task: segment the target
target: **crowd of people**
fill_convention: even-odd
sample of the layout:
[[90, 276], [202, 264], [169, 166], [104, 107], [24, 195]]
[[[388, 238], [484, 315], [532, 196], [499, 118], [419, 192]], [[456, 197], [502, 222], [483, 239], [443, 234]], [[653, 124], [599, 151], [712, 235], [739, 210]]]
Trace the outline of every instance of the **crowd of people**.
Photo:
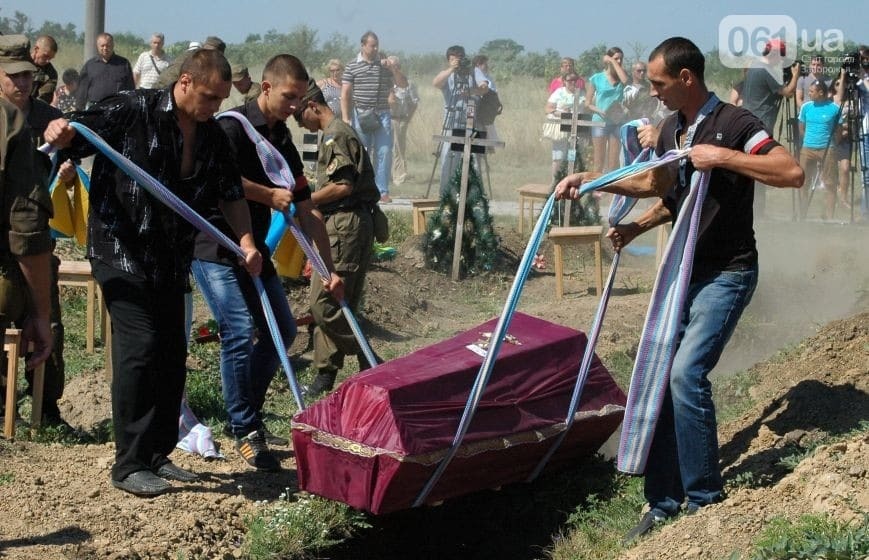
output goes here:
[[[378, 227], [379, 204], [391, 202], [389, 187], [409, 179], [405, 153], [407, 126], [420, 102], [416, 84], [407, 78], [398, 57], [381, 56], [378, 36], [370, 30], [361, 36], [358, 55], [352, 61], [329, 60], [325, 77], [317, 82], [299, 58], [284, 52], [268, 59], [258, 83], [245, 66], [228, 62], [223, 41], [211, 36], [172, 61], [163, 50], [164, 36], [156, 32], [134, 65], [116, 54], [111, 33], [97, 36], [97, 54], [78, 71], [64, 70], [60, 86], [51, 61], [58, 49], [54, 39], [0, 36], [0, 147], [5, 230], [0, 248], [0, 326], [19, 324], [34, 348], [28, 367], [46, 361], [45, 412], [51, 422], [63, 422], [56, 404], [63, 391], [63, 330], [57, 286], [57, 262], [47, 221], [52, 211], [47, 187], [52, 164], [36, 147], [46, 141], [59, 149], [58, 188], [73, 181], [80, 160], [92, 156], [87, 254], [112, 320], [112, 407], [115, 448], [112, 484], [129, 493], [152, 497], [172, 488], [168, 481], [193, 482], [200, 477], [171, 463], [185, 381], [188, 329], [185, 316], [192, 275], [219, 326], [221, 380], [230, 434], [240, 455], [254, 468], [270, 472], [282, 468], [268, 446], [282, 443], [262, 423], [265, 395], [280, 362], [271, 338], [254, 334], [268, 330], [252, 278], [258, 277], [272, 306], [283, 343], [290, 346], [297, 329], [265, 240], [272, 214], [294, 207], [301, 229], [315, 242], [330, 277], [313, 274], [309, 302], [315, 323], [313, 363], [318, 375], [303, 393], [313, 397], [332, 389], [347, 356], [357, 356], [360, 371], [370, 366], [341, 312], [340, 301], [357, 311]], [[828, 192], [824, 211], [830, 216], [849, 185], [834, 175], [857, 139], [849, 127], [857, 115], [843, 115], [845, 81], [855, 80], [865, 120], [869, 103], [869, 47], [860, 48], [857, 77], [842, 69], [836, 81], [824, 79], [821, 60], [812, 60], [811, 73], [801, 77], [798, 64], [785, 84], [772, 80], [764, 67], [748, 68], [738, 96], [742, 106], [722, 102], [705, 86], [705, 58], [691, 40], [675, 36], [659, 44], [647, 59], [625, 67], [623, 50], [612, 46], [601, 59], [602, 69], [585, 79], [577, 74], [574, 59], [565, 58], [547, 93], [546, 114], [566, 113], [579, 106], [591, 116], [592, 170], [566, 176], [555, 187], [557, 198], [577, 198], [580, 185], [618, 166], [620, 125], [641, 116], [650, 120], [638, 128], [639, 141], [659, 154], [680, 147], [693, 148], [681, 166], [638, 177], [609, 190], [658, 199], [637, 219], [608, 231], [616, 252], [652, 227], [674, 222], [682, 209], [693, 170], [710, 172], [707, 202], [716, 209], [699, 235], [679, 341], [645, 476], [648, 511], [627, 537], [636, 539], [667, 519], [723, 500], [714, 409], [708, 377], [757, 285], [759, 267], [752, 219], [758, 214], [757, 185], [798, 188], [818, 174]], [[485, 56], [469, 60], [462, 45], [448, 47], [445, 67], [431, 82], [444, 96], [443, 130], [464, 127], [471, 101], [496, 90]], [[87, 126], [130, 161], [146, 171], [238, 245], [238, 252], [221, 246], [157, 200], [79, 132], [76, 124]], [[794, 94], [803, 101], [798, 117], [802, 151], [798, 160], [775, 137], [776, 99]], [[308, 131], [319, 133], [316, 181], [309, 185], [298, 149], [285, 122], [291, 118]], [[441, 153], [441, 191], [445, 193], [462, 157], [445, 143]], [[263, 138], [287, 165], [277, 177], [261, 152]], [[553, 177], [570, 150], [566, 138], [553, 139]], [[869, 173], [863, 175], [865, 217]], [[863, 157], [869, 156], [869, 140], [862, 136]], [[765, 56], [776, 56], [778, 45], [770, 45]]]

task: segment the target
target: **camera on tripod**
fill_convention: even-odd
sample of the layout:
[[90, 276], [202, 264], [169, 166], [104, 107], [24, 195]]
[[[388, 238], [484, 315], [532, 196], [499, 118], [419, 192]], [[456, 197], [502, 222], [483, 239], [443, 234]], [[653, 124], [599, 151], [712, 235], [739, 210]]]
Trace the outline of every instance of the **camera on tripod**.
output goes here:
[[458, 65], [455, 72], [460, 77], [467, 77], [471, 74], [472, 64], [471, 60], [465, 57], [461, 57], [458, 62]]
[[[793, 76], [793, 66], [787, 66], [782, 69], [783, 75], [783, 79], [784, 83], [790, 82]], [[808, 75], [808, 68], [802, 61], [798, 60], [793, 63], [798, 65], [798, 71], [800, 76], [804, 77]]]
[[859, 81], [860, 73], [860, 52], [852, 52], [844, 55], [842, 59], [842, 65], [841, 67], [845, 74], [845, 78], [848, 83], [855, 84]]

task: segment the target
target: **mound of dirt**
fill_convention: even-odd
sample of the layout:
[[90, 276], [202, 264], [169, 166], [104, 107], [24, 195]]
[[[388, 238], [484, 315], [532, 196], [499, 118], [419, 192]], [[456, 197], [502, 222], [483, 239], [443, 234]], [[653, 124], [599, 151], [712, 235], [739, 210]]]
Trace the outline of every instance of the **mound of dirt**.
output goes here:
[[[728, 479], [754, 482], [736, 487], [727, 501], [670, 524], [626, 553], [626, 558], [721, 558], [745, 546], [770, 517], [825, 510], [845, 520], [869, 508], [866, 439], [844, 436], [869, 414], [869, 319], [866, 296], [857, 292], [867, 276], [865, 250], [848, 232], [796, 230], [792, 234], [817, 245], [824, 263], [837, 262], [837, 267], [820, 266], [804, 248], [796, 260], [784, 250], [772, 271], [775, 282], [760, 286], [754, 300], [763, 313], [748, 313], [727, 352], [742, 360], [771, 356], [775, 350], [812, 334], [793, 350], [756, 365], [748, 374], [754, 378], [751, 397], [757, 404], [736, 420], [721, 426], [722, 459]], [[218, 432], [227, 460], [210, 461], [175, 451], [173, 461], [203, 475], [203, 480], [152, 500], [139, 499], [112, 488], [108, 480], [114, 445], [50, 445], [0, 440], [0, 501], [3, 505], [3, 522], [0, 526], [0, 554], [8, 558], [239, 558], [246, 516], [257, 510], [257, 500], [275, 500], [284, 490], [297, 488], [291, 449], [274, 448], [285, 469], [277, 474], [253, 473]], [[393, 260], [378, 263], [369, 274], [362, 321], [376, 351], [384, 353], [394, 345], [415, 349], [491, 317], [505, 298], [527, 239], [509, 231], [501, 232], [504, 265], [488, 275], [459, 282], [424, 269], [418, 238], [401, 243]], [[593, 259], [588, 251], [573, 250], [567, 255], [564, 299], [556, 299], [551, 248], [545, 242], [539, 252], [549, 264], [533, 271], [520, 300], [521, 311], [575, 328], [587, 330], [595, 311]], [[654, 278], [654, 256], [624, 256], [598, 349], [599, 356], [632, 349], [639, 335]], [[110, 417], [109, 387], [101, 370], [80, 375], [68, 383], [61, 406], [64, 417], [73, 425], [92, 430]], [[515, 558], [538, 558], [559, 526], [530, 526], [526, 516], [515, 532], [533, 531], [541, 537], [529, 550], [516, 550]], [[825, 447], [788, 474], [778, 461], [810, 447], [825, 435], [842, 436], [842, 442]], [[290, 297], [298, 315], [305, 310], [305, 289], [294, 288]], [[787, 315], [787, 323], [775, 320], [777, 308], [796, 303], [802, 312]], [[437, 542], [432, 542], [422, 556], [437, 557]], [[207, 318], [207, 310], [197, 309], [197, 318]], [[826, 297], [835, 297], [837, 305], [824, 304]], [[848, 317], [821, 328], [832, 318]]]
[[[747, 487], [737, 486], [723, 503], [704, 508], [693, 516], [681, 517], [651, 535], [621, 557], [625, 559], [726, 559], [733, 552], [746, 550], [771, 518], [779, 516], [794, 520], [807, 513], [828, 514], [844, 522], [862, 523], [869, 506], [869, 435], [847, 435], [869, 418], [869, 313], [862, 313], [844, 320], [833, 322], [800, 344], [782, 359], [758, 364], [749, 373], [758, 383], [752, 387], [751, 398], [757, 403], [739, 418], [720, 427], [719, 434], [725, 478], [732, 482], [745, 479]], [[820, 447], [791, 472], [780, 463], [788, 457], [799, 457], [829, 435], [838, 437], [842, 441]]]

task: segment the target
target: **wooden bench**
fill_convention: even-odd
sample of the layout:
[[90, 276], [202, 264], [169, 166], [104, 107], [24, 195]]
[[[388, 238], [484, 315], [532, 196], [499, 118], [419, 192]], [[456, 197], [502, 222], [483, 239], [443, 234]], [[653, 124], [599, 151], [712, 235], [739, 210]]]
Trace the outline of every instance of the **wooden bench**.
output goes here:
[[[21, 349], [21, 329], [8, 329], [5, 331], [3, 348], [7, 355], [7, 379], [5, 403], [4, 437], [10, 440], [15, 438], [15, 423], [17, 416], [17, 389], [19, 358], [23, 356]], [[44, 363], [35, 368], [32, 388], [31, 425], [31, 430], [35, 430], [41, 425], [44, 382]]]
[[575, 226], [573, 227], [552, 227], [549, 233], [549, 238], [553, 245], [554, 251], [554, 263], [556, 278], [556, 294], [558, 299], [562, 299], [564, 291], [563, 282], [564, 267], [563, 258], [563, 247], [570, 246], [593, 244], [595, 256], [595, 275], [597, 295], [602, 295], [603, 279], [601, 236], [603, 232], [603, 226]]
[[87, 291], [86, 300], [86, 350], [89, 354], [94, 352], [95, 342], [95, 317], [100, 316], [101, 336], [105, 342], [107, 327], [106, 314], [103, 303], [97, 307], [97, 299], [102, 300], [95, 280], [92, 275], [90, 263], [86, 261], [61, 261], [59, 269], [58, 282], [59, 286], [70, 286], [85, 287]]
[[414, 235], [422, 235], [426, 230], [426, 223], [427, 213], [435, 211], [440, 207], [440, 199], [418, 199], [411, 200], [413, 231]]
[[552, 187], [547, 184], [526, 184], [518, 189], [519, 197], [519, 223], [518, 227], [519, 233], [524, 233], [524, 222], [526, 202], [530, 204], [529, 222], [533, 222], [534, 218], [536, 200], [541, 200], [545, 202], [549, 197], [552, 191]]

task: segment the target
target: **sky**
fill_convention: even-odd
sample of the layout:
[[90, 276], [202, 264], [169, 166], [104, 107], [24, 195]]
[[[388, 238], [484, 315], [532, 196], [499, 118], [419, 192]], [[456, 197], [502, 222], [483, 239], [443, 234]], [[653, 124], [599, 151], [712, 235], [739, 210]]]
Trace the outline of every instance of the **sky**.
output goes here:
[[[203, 39], [215, 34], [229, 43], [240, 43], [251, 33], [263, 34], [271, 29], [286, 33], [302, 23], [316, 30], [321, 43], [336, 32], [347, 36], [354, 44], [368, 28], [378, 33], [382, 50], [409, 53], [443, 52], [452, 44], [462, 44], [472, 53], [487, 41], [504, 38], [514, 40], [528, 51], [543, 53], [548, 47], [564, 55], [575, 55], [598, 44], [620, 45], [627, 54], [634, 53], [632, 46], [641, 45], [648, 51], [668, 36], [681, 35], [690, 38], [705, 52], [718, 45], [719, 25], [726, 16], [746, 14], [790, 15], [801, 36], [835, 39], [837, 30], [847, 39], [862, 43], [869, 42], [869, 0], [827, 0], [821, 4], [800, 0], [733, 0], [709, 2], [659, 0], [655, 1], [479, 0], [475, 2], [466, 0], [318, 0], [310, 2], [267, 0], [106, 0], [106, 32], [131, 32], [146, 38], [154, 31], [164, 32], [168, 43]], [[28, 15], [36, 28], [45, 20], [73, 24], [83, 32], [86, 0], [3, 0], [0, 4], [0, 16], [10, 17], [18, 10]]]

